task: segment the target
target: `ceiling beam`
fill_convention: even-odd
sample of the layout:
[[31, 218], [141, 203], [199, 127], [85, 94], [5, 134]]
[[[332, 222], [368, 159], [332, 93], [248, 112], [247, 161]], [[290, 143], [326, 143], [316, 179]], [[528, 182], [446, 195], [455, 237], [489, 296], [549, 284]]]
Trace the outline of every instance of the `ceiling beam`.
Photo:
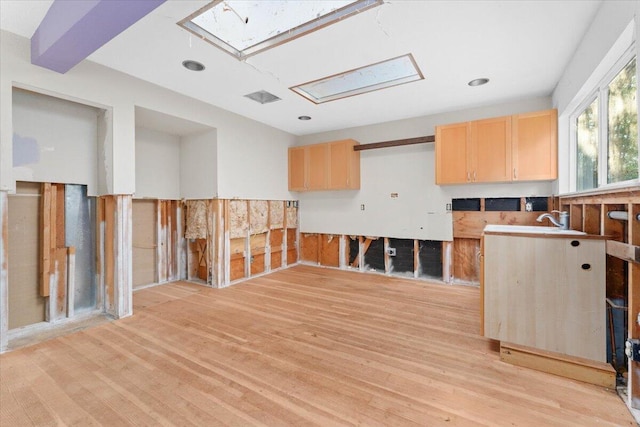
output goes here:
[[410, 145], [416, 144], [431, 143], [435, 142], [435, 136], [431, 135], [427, 136], [406, 139], [386, 141], [377, 143], [362, 144], [354, 146], [354, 151], [359, 151], [382, 148]]
[[65, 73], [88, 56], [166, 1], [167, 0], [87, 0], [79, 1], [69, 0], [55, 0], [37, 29], [31, 39], [31, 63], [61, 73]]

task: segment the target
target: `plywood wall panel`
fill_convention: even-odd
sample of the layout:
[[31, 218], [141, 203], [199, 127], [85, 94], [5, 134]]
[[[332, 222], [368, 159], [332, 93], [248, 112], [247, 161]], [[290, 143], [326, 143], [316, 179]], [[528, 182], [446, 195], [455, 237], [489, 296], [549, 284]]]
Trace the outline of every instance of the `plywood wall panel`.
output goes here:
[[319, 260], [319, 237], [320, 235], [316, 234], [311, 234], [301, 233], [300, 236], [301, 249], [301, 253], [300, 257], [302, 261], [309, 262], [317, 263]]
[[319, 250], [319, 261], [322, 266], [340, 267], [340, 260], [339, 256], [340, 250], [340, 240], [339, 236], [329, 235], [322, 235], [320, 240], [321, 244]]
[[40, 276], [38, 272], [40, 267], [39, 236], [40, 203], [39, 190], [40, 184], [26, 184], [18, 183], [16, 195], [9, 195], [8, 200], [8, 293], [9, 297], [8, 318], [8, 328], [10, 329], [45, 321], [45, 298], [41, 297], [39, 293]]
[[252, 255], [250, 266], [250, 272], [252, 276], [255, 275], [262, 273], [265, 271], [265, 253], [261, 254]]
[[132, 256], [133, 270], [133, 285], [134, 289], [143, 285], [154, 283], [157, 281], [157, 260], [156, 256], [157, 234], [157, 221], [156, 200], [133, 200], [133, 228], [132, 232], [133, 246]]
[[270, 266], [272, 270], [274, 270], [282, 267], [282, 251], [277, 251], [279, 252], [272, 252], [271, 255], [271, 264]]
[[454, 279], [466, 282], [479, 282], [479, 275], [480, 267], [479, 262], [480, 240], [474, 239], [455, 239], [453, 248], [454, 266]]
[[245, 257], [238, 257], [230, 259], [230, 281], [234, 281], [245, 277]]

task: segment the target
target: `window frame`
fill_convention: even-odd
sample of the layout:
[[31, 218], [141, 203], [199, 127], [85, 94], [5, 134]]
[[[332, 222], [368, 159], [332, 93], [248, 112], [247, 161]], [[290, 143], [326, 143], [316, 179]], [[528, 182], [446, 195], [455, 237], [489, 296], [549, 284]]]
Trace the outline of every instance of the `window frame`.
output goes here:
[[[569, 169], [570, 173], [570, 192], [591, 192], [606, 189], [612, 189], [640, 185], [640, 171], [638, 178], [612, 183], [607, 183], [608, 173], [608, 150], [609, 146], [608, 131], [608, 107], [609, 85], [629, 63], [634, 57], [636, 62], [636, 101], [640, 104], [640, 85], [638, 62], [635, 40], [624, 50], [624, 52], [598, 82], [593, 89], [589, 91], [583, 100], [569, 117], [570, 143]], [[598, 173], [597, 187], [589, 189], [577, 190], [577, 119], [594, 101], [598, 100]], [[638, 164], [640, 170], [640, 128], [636, 140], [638, 147]], [[640, 106], [639, 104], [637, 114], [640, 116]], [[640, 117], [638, 123], [640, 126]]]

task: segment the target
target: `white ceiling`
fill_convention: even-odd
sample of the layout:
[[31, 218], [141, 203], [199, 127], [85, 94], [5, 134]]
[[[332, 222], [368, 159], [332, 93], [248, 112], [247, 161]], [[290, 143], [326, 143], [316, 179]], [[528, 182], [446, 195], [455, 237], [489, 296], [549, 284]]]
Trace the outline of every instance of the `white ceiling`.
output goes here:
[[[388, 0], [382, 5], [270, 50], [258, 54], [242, 62], [180, 28], [176, 23], [208, 3], [208, 1], [169, 0], [91, 55], [90, 60], [297, 135], [333, 130], [492, 104], [510, 100], [550, 95], [602, 1], [448, 1]], [[316, 105], [291, 91], [289, 87], [402, 55], [412, 53], [426, 79], [358, 96]], [[0, 0], [0, 28], [30, 38], [51, 4], [51, 0]], [[247, 99], [242, 95], [264, 89], [280, 97], [283, 101], [262, 105]], [[198, 73], [186, 70], [180, 65], [185, 58], [205, 63], [206, 70]], [[479, 77], [489, 77], [490, 83], [481, 87], [469, 87], [466, 82]], [[298, 121], [300, 115], [311, 115], [312, 121]]]

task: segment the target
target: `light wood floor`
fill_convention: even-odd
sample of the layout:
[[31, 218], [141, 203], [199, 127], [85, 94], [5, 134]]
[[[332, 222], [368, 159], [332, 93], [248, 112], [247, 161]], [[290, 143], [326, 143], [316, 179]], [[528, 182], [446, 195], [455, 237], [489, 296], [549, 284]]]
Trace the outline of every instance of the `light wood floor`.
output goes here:
[[0, 426], [44, 425], [207, 425], [295, 425], [438, 426], [442, 425], [533, 426], [621, 426], [636, 425], [623, 402], [610, 390], [502, 363], [494, 345], [478, 335], [478, 288], [428, 284], [387, 277], [303, 266], [298, 266], [221, 290], [180, 283], [145, 289], [134, 293], [135, 315], [0, 356]]

